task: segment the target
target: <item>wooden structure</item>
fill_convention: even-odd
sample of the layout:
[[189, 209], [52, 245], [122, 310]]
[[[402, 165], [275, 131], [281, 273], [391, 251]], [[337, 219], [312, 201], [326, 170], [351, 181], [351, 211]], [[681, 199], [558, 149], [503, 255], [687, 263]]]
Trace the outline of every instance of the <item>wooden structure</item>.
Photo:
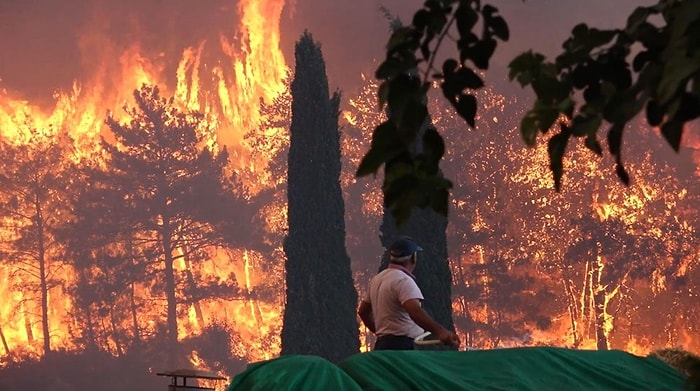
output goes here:
[[[155, 375], [171, 377], [171, 382], [168, 386], [168, 391], [213, 390], [215, 388], [203, 387], [198, 385], [198, 379], [211, 380], [219, 381], [220, 380], [228, 380], [226, 378], [210, 372], [193, 369], [178, 369], [176, 370], [157, 373]], [[188, 386], [188, 379], [190, 380], [190, 384]]]

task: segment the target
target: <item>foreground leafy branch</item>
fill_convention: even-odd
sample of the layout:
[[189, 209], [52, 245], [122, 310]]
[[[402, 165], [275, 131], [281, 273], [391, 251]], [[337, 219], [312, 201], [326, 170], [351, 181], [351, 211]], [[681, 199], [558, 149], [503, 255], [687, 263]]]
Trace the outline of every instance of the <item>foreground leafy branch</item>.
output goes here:
[[[430, 207], [443, 215], [447, 214], [449, 193], [452, 183], [442, 176], [438, 165], [445, 152], [443, 137], [432, 127], [426, 127], [429, 117], [426, 97], [433, 80], [439, 81], [443, 94], [460, 116], [474, 127], [478, 100], [468, 91], [483, 88], [484, 82], [474, 69], [486, 70], [497, 45], [497, 39], [506, 41], [509, 36], [508, 27], [496, 8], [476, 1], [447, 1], [427, 0], [423, 8], [415, 13], [411, 26], [395, 28], [386, 48], [386, 58], [376, 71], [375, 77], [382, 81], [378, 89], [379, 105], [390, 113], [389, 118], [375, 128], [370, 149], [360, 163], [356, 175], [360, 177], [376, 173], [384, 165], [384, 202], [399, 225], [407, 220], [413, 207]], [[444, 61], [440, 71], [433, 69], [440, 46], [447, 37], [456, 42], [459, 60], [450, 57]], [[449, 34], [454, 25], [459, 36], [454, 40]], [[481, 18], [481, 35], [474, 33]], [[423, 64], [422, 76], [418, 71]]]
[[[522, 119], [520, 126], [525, 144], [534, 148], [538, 134], [555, 133], [547, 140], [550, 163], [556, 190], [560, 190], [566, 149], [572, 137], [583, 138], [588, 149], [599, 155], [603, 154], [598, 131], [606, 125], [608, 150], [616, 158], [616, 171], [622, 183], [629, 184], [630, 180], [621, 156], [623, 134], [628, 123], [644, 110], [648, 125], [658, 127], [675, 152], [679, 149], [685, 124], [700, 115], [700, 2], [687, 0], [661, 0], [655, 6], [635, 8], [623, 29], [599, 30], [581, 23], [573, 28], [571, 37], [562, 44], [563, 50], [551, 63], [543, 55], [531, 50], [516, 57], [509, 65], [509, 78], [531, 88], [537, 97], [533, 106]], [[424, 129], [429, 116], [426, 96], [433, 82], [438, 82], [444, 96], [469, 126], [474, 127], [478, 102], [471, 91], [484, 87], [484, 82], [474, 70], [486, 70], [499, 40], [506, 41], [509, 37], [508, 26], [496, 8], [476, 0], [427, 0], [415, 14], [411, 25], [395, 29], [386, 47], [386, 57], [374, 74], [381, 82], [378, 91], [379, 106], [392, 114], [375, 128], [370, 149], [363, 158], [356, 173], [358, 177], [374, 174], [384, 165], [384, 202], [399, 224], [406, 220], [414, 207], [429, 207], [446, 216], [452, 183], [441, 175], [439, 164], [445, 152], [445, 145], [441, 134], [433, 128]], [[447, 58], [438, 72], [433, 68], [442, 43], [455, 42], [457, 59]], [[578, 107], [576, 98], [583, 98], [583, 103]], [[451, 35], [456, 28], [457, 38]]]

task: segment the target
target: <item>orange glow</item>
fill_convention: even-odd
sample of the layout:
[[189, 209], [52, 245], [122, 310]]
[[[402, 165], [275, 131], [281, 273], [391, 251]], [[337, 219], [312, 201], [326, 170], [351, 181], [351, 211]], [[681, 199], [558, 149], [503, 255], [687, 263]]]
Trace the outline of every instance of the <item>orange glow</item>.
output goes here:
[[[4, 138], [19, 143], [27, 143], [26, 127], [54, 134], [66, 131], [75, 139], [81, 156], [91, 156], [96, 150], [107, 112], [111, 112], [120, 123], [127, 117], [121, 108], [125, 106], [133, 107], [133, 91], [144, 84], [157, 85], [164, 97], [173, 96], [178, 108], [203, 112], [209, 127], [218, 129], [218, 140], [229, 148], [233, 170], [244, 173], [250, 192], [257, 192], [268, 186], [264, 170], [269, 156], [260, 155], [253, 159], [251, 147], [244, 141], [244, 134], [258, 129], [261, 116], [259, 111], [260, 99], [268, 102], [284, 90], [283, 80], [289, 70], [279, 46], [280, 38], [279, 23], [285, 0], [245, 0], [236, 2], [241, 19], [234, 39], [221, 32], [219, 45], [224, 55], [214, 66], [206, 67], [208, 43], [203, 41], [193, 47], [183, 47], [175, 75], [165, 74], [165, 53], [153, 58], [146, 58], [138, 42], [134, 42], [125, 50], [120, 50], [112, 40], [100, 31], [97, 19], [79, 40], [79, 47], [84, 55], [83, 64], [90, 72], [84, 78], [75, 80], [71, 90], [54, 92], [54, 107], [41, 107], [5, 89], [0, 89], [0, 130]], [[180, 321], [179, 338], [199, 334], [208, 323], [217, 319], [233, 320], [242, 345], [237, 347], [237, 353], [251, 361], [269, 358], [279, 352], [279, 338], [275, 336], [281, 324], [281, 291], [274, 297], [256, 297], [253, 293], [260, 282], [266, 279], [268, 283], [284, 276], [264, 276], [250, 264], [261, 262], [261, 255], [247, 250], [232, 249], [229, 257], [217, 253], [204, 267], [205, 275], [227, 278], [234, 275], [248, 299], [228, 302], [204, 300], [200, 306], [204, 315], [204, 325], [192, 305]], [[24, 350], [33, 354], [40, 352], [41, 340], [39, 312], [22, 292], [24, 281], [6, 268], [0, 268], [0, 278], [11, 283], [0, 285], [0, 328], [11, 351]], [[52, 288], [50, 294], [51, 343], [53, 348], [71, 348], [70, 323], [65, 317], [70, 313], [70, 299], [59, 288]], [[275, 208], [264, 212], [271, 230], [283, 230], [285, 211]], [[158, 320], [159, 307], [152, 306], [150, 315], [144, 317], [147, 327], [152, 327]], [[66, 267], [62, 273], [64, 279], [72, 278], [72, 272]], [[176, 270], [187, 270], [183, 261], [175, 263]], [[0, 356], [8, 353], [0, 345]]]

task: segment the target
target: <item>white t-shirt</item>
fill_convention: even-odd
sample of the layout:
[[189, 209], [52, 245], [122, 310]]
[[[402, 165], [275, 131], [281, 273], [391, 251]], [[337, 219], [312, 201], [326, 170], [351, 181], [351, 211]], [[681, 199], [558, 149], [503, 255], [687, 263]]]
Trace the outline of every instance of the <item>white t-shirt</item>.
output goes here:
[[415, 338], [425, 331], [413, 321], [401, 305], [410, 299], [424, 300], [422, 293], [413, 278], [401, 270], [388, 268], [376, 275], [370, 282], [367, 297], [363, 300], [371, 304], [376, 330], [378, 336], [389, 334]]

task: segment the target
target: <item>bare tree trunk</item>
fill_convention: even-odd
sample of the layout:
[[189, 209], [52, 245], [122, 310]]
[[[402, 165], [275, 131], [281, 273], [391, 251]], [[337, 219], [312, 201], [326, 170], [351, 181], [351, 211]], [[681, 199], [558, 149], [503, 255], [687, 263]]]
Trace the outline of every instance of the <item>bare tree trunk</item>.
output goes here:
[[[23, 315], [25, 331], [26, 333], [28, 344], [32, 345], [35, 339], [33, 333], [32, 326], [25, 299], [23, 298], [21, 304], [22, 308], [21, 310]], [[25, 296], [23, 291], [21, 296]]]
[[129, 294], [130, 298], [130, 307], [132, 320], [133, 336], [132, 340], [134, 345], [139, 345], [139, 347], [141, 343], [140, 332], [140, 327], [138, 321], [138, 316], [136, 300], [135, 283], [131, 281]]
[[47, 265], [45, 244], [44, 239], [44, 230], [42, 213], [40, 205], [36, 204], [37, 222], [38, 250], [39, 273], [40, 281], [41, 309], [41, 319], [43, 338], [43, 348], [45, 356], [49, 355], [51, 351], [50, 344], [49, 316], [48, 295]]
[[594, 304], [595, 316], [596, 345], [598, 350], [609, 350], [609, 343], [606, 328], [606, 305], [607, 301], [606, 294], [606, 288], [601, 283], [601, 278], [603, 267], [602, 258], [597, 254], [592, 275], [593, 279], [592, 286]]
[[[183, 254], [183, 258], [185, 265], [186, 278], [191, 292], [197, 292], [197, 285], [192, 272], [191, 267], [191, 263], [188, 254], [190, 253], [186, 251]], [[198, 297], [191, 298], [197, 322], [197, 327], [201, 330], [205, 327], [205, 322], [202, 311], [201, 306]]]
[[110, 326], [114, 341], [117, 354], [117, 356], [124, 356], [124, 351], [122, 347], [121, 336], [120, 332], [119, 327], [116, 320], [114, 310], [114, 303], [110, 303], [112, 304], [110, 311]]
[[10, 350], [1, 326], [0, 327], [0, 339], [2, 342], [6, 354], [8, 355], [10, 354]]
[[[135, 283], [133, 278], [129, 285], [129, 302], [133, 333], [132, 344], [136, 346], [141, 346], [140, 327], [138, 321], [138, 310], [136, 300]], [[136, 264], [136, 260], [134, 258], [134, 251], [131, 237], [127, 242], [127, 248], [128, 254], [132, 267]]]
[[167, 310], [167, 323], [168, 361], [168, 365], [171, 366], [175, 364], [176, 345], [178, 344], [178, 331], [176, 305], [177, 306], [175, 289], [176, 289], [172, 250], [171, 233], [167, 219], [163, 217], [163, 227], [161, 233], [161, 238], [163, 247], [165, 267], [164, 269], [166, 286]]
[[579, 316], [578, 309], [576, 305], [576, 297], [570, 280], [567, 275], [564, 275], [562, 279], [563, 280], [565, 295], [567, 300], [569, 316], [571, 324], [572, 334], [572, 347], [577, 349], [580, 344], [580, 341], [578, 333], [578, 320]]

